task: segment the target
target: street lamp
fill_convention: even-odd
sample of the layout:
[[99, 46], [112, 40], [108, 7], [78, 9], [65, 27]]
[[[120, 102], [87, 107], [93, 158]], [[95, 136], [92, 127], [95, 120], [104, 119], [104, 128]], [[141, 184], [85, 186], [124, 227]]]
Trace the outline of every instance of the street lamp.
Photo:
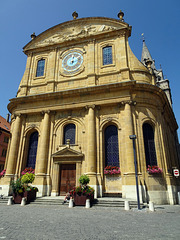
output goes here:
[[132, 141], [133, 139], [133, 145], [134, 159], [135, 171], [136, 185], [137, 199], [138, 206], [138, 210], [140, 210], [140, 206], [139, 193], [138, 181], [137, 168], [137, 163], [136, 154], [135, 143], [136, 135], [130, 135], [129, 137]]

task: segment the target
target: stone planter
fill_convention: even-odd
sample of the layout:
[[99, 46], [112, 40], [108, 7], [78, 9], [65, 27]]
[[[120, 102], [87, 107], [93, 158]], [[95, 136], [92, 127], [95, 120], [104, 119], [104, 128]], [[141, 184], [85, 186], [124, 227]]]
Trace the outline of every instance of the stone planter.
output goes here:
[[86, 199], [90, 199], [90, 200], [91, 205], [94, 199], [94, 196], [89, 196], [91, 197], [82, 195], [75, 194], [74, 197], [74, 202], [75, 206], [85, 206], [86, 204]]
[[22, 194], [17, 194], [13, 193], [13, 200], [15, 204], [20, 204], [22, 200], [23, 196], [23, 192]]
[[24, 193], [24, 197], [26, 197], [26, 203], [30, 203], [30, 202], [35, 200], [36, 198], [36, 191], [31, 191], [33, 190], [29, 191], [25, 191]]
[[13, 192], [14, 203], [16, 204], [20, 204], [22, 200], [23, 197], [27, 198], [26, 199], [26, 203], [30, 203], [30, 202], [35, 200], [36, 198], [36, 191], [32, 191], [32, 190], [30, 191], [26, 191], [21, 194], [14, 194]]

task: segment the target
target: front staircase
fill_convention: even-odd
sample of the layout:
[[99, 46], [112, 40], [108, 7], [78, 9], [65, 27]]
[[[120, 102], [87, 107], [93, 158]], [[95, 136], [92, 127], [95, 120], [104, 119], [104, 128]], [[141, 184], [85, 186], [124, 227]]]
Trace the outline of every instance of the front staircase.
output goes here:
[[[104, 198], [99, 198], [94, 200], [92, 207], [104, 207], [109, 208], [107, 207], [116, 208], [124, 208], [124, 201], [128, 199], [125, 199], [117, 197], [102, 197]], [[46, 197], [40, 197], [36, 198], [36, 200], [32, 202], [30, 202], [30, 205], [39, 206], [63, 206], [68, 206], [68, 203], [62, 204], [64, 201], [64, 197], [56, 196], [58, 197], [52, 197], [48, 196]], [[8, 197], [4, 197], [6, 198], [0, 198], [0, 205], [7, 205], [8, 199]], [[130, 208], [137, 208], [137, 202], [135, 201], [129, 200]], [[142, 204], [141, 203], [141, 208], [142, 208], [146, 205]]]

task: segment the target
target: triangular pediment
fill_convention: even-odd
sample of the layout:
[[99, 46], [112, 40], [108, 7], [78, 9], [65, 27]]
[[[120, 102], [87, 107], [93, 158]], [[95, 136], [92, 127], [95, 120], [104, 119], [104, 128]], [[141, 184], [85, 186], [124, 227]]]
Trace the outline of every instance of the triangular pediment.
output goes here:
[[76, 157], [80, 158], [78, 157], [82, 158], [83, 156], [83, 154], [82, 153], [72, 149], [68, 147], [65, 148], [53, 154], [52, 155], [53, 158], [65, 158], [70, 157], [70, 158], [74, 157], [78, 158]]
[[25, 46], [24, 49], [25, 53], [27, 50], [34, 49], [49, 46], [57, 44], [60, 44], [67, 41], [76, 40], [80, 38], [82, 38], [96, 35], [120, 29], [130, 29], [129, 25], [128, 24], [115, 19], [113, 19], [100, 17], [92, 18], [86, 18], [78, 19], [66, 22], [53, 27], [47, 30], [39, 35]]

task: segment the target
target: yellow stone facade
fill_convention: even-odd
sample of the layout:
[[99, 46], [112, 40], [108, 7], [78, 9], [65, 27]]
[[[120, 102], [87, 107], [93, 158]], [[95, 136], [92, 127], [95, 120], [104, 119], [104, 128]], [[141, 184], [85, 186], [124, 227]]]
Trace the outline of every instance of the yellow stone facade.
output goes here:
[[[27, 56], [27, 62], [25, 71], [18, 90], [17, 97], [10, 100], [8, 108], [12, 115], [11, 137], [6, 165], [6, 176], [0, 180], [1, 189], [5, 194], [9, 194], [9, 183], [11, 178], [17, 178], [26, 166], [30, 134], [35, 131], [39, 133], [35, 172], [35, 184], [39, 189], [39, 196], [50, 195], [54, 196], [59, 195], [60, 181], [60, 171], [62, 164], [76, 164], [76, 186], [80, 175], [87, 174], [90, 178], [90, 185], [95, 188], [95, 197], [113, 193], [120, 193], [125, 198], [136, 199], [134, 158], [132, 141], [128, 136], [133, 134], [137, 135], [136, 147], [140, 196], [142, 202], [150, 200], [156, 203], [167, 203], [172, 204], [176, 203], [178, 181], [172, 174], [173, 167], [178, 167], [178, 157], [174, 138], [178, 127], [171, 107], [164, 91], [155, 85], [155, 79], [150, 69], [144, 66], [133, 54], [128, 43], [128, 38], [131, 34], [131, 27], [126, 23], [119, 20], [100, 17], [76, 19], [60, 24], [45, 31], [38, 36], [33, 36], [31, 41], [24, 48], [24, 52]], [[118, 130], [119, 159], [121, 174], [110, 178], [104, 175], [105, 160], [104, 143], [104, 130], [109, 125], [115, 125]], [[147, 173], [142, 126], [146, 122], [150, 123], [154, 128], [156, 153], [158, 166], [163, 169], [162, 175], [155, 177]], [[82, 65], [75, 72], [68, 72], [63, 69], [63, 60], [71, 50], [81, 53], [83, 57]], [[63, 127], [70, 123], [75, 124], [76, 128], [75, 144], [63, 144]], [[103, 65], [102, 49], [107, 46], [112, 46], [112, 64]], [[39, 59], [45, 59], [44, 75], [39, 77], [35, 76]]]

